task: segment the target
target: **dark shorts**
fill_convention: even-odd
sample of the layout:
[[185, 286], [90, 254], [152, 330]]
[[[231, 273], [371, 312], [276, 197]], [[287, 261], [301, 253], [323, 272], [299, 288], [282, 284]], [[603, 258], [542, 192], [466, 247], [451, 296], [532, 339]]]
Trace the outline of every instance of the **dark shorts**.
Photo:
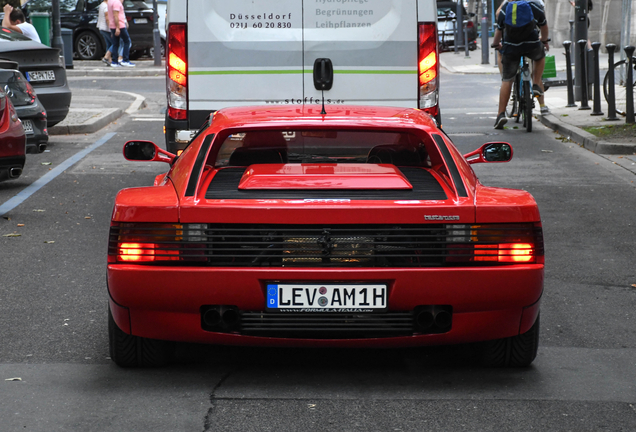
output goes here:
[[513, 81], [520, 63], [521, 57], [524, 55], [534, 61], [539, 61], [545, 57], [545, 51], [543, 45], [540, 41], [535, 42], [537, 43], [529, 44], [527, 49], [520, 49], [516, 47], [504, 47], [502, 55], [502, 81]]

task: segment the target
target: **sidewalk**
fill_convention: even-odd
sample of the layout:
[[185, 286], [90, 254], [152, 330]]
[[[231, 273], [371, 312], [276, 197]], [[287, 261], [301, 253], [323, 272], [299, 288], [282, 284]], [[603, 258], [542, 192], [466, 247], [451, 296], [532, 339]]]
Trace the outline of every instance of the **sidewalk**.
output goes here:
[[[137, 94], [126, 92], [112, 91], [93, 89], [73, 89], [70, 110], [65, 120], [49, 129], [49, 135], [56, 135], [94, 133], [120, 117], [125, 113], [131, 114], [145, 106], [145, 98]], [[136, 61], [136, 67], [132, 68], [124, 67], [112, 68], [100, 61], [74, 61], [74, 69], [66, 69], [67, 77], [126, 77], [163, 76], [165, 72], [165, 66], [154, 66], [154, 61], [151, 59]]]
[[[577, 107], [568, 107], [567, 86], [552, 86], [545, 92], [545, 103], [550, 109], [550, 114], [541, 116], [535, 108], [536, 118], [546, 126], [593, 152], [605, 155], [631, 155], [624, 158], [629, 160], [630, 170], [635, 170], [631, 163], [636, 161], [636, 136], [632, 139], [621, 139], [616, 142], [606, 142], [585, 131], [584, 127], [599, 127], [612, 125], [625, 124], [625, 118], [619, 115], [619, 121], [606, 121], [607, 105], [601, 91], [601, 110], [605, 115], [591, 116], [592, 110], [579, 110], [580, 103], [576, 103]], [[482, 57], [481, 46], [475, 51], [469, 51], [469, 57], [462, 51], [456, 54], [452, 51], [440, 54], [440, 64], [447, 72], [462, 74], [499, 74], [494, 50], [490, 49], [488, 58], [489, 64], [481, 65]], [[565, 76], [565, 56], [563, 47], [551, 47], [550, 53], [554, 55], [559, 77]], [[607, 53], [599, 55], [601, 71], [601, 80], [605, 76], [608, 60]], [[593, 103], [591, 99], [588, 105], [593, 109]]]

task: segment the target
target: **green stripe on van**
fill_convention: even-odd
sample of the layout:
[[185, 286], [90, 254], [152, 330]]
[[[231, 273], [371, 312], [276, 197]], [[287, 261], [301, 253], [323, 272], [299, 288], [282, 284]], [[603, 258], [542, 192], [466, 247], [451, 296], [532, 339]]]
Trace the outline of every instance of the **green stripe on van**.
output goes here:
[[[272, 74], [312, 74], [313, 70], [233, 70], [227, 70], [223, 71], [190, 71], [188, 75], [254, 75], [265, 74], [263, 75]], [[334, 74], [417, 74], [417, 70], [334, 70]]]

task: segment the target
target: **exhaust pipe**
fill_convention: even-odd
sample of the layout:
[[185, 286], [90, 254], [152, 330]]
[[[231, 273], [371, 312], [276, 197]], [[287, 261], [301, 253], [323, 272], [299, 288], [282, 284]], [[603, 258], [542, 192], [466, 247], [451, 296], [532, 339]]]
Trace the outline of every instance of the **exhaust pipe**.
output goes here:
[[240, 315], [237, 306], [219, 305], [201, 306], [201, 324], [203, 329], [209, 331], [235, 331], [240, 325]]
[[203, 320], [205, 325], [209, 327], [214, 327], [218, 326], [221, 322], [221, 315], [218, 309], [210, 308], [203, 315]]
[[222, 312], [221, 318], [225, 327], [231, 328], [235, 327], [238, 323], [239, 319], [239, 315], [237, 310], [233, 309], [227, 309]]
[[425, 334], [438, 334], [450, 331], [452, 324], [452, 306], [448, 305], [423, 305], [415, 307], [414, 311], [414, 331]]
[[416, 317], [416, 322], [418, 326], [421, 330], [426, 330], [430, 329], [433, 325], [435, 320], [433, 315], [431, 311], [421, 311]]
[[38, 153], [42, 153], [46, 150], [47, 146], [47, 144], [43, 143], [39, 143], [37, 149], [38, 149]]
[[11, 167], [9, 171], [9, 177], [12, 178], [18, 178], [22, 173], [22, 168], [15, 167]]
[[452, 314], [445, 310], [438, 310], [436, 314], [435, 313], [434, 321], [437, 328], [442, 329], [446, 329], [450, 327], [452, 322]]

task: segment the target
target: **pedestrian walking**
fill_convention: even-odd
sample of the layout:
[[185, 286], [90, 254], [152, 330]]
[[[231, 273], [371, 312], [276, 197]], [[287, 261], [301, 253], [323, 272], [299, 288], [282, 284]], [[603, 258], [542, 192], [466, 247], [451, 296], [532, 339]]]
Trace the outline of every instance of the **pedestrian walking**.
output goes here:
[[108, 0], [108, 11], [109, 25], [113, 42], [111, 52], [113, 54], [118, 52], [120, 43], [123, 44], [122, 59], [121, 63], [113, 55], [111, 63], [111, 67], [118, 67], [122, 66], [127, 67], [133, 67], [136, 65], [130, 62], [129, 55], [131, 41], [128, 33], [124, 7], [120, 0]]
[[3, 9], [4, 11], [4, 17], [2, 22], [2, 26], [11, 30], [21, 33], [35, 41], [41, 43], [40, 38], [34, 26], [27, 22], [21, 9], [17, 8], [14, 9], [10, 4], [6, 4]]
[[106, 51], [102, 61], [108, 65], [110, 65], [112, 60], [112, 55], [111, 51], [112, 47], [112, 40], [108, 18], [108, 0], [104, 0], [100, 5], [98, 9], [98, 16], [97, 27], [99, 30], [106, 43]]

